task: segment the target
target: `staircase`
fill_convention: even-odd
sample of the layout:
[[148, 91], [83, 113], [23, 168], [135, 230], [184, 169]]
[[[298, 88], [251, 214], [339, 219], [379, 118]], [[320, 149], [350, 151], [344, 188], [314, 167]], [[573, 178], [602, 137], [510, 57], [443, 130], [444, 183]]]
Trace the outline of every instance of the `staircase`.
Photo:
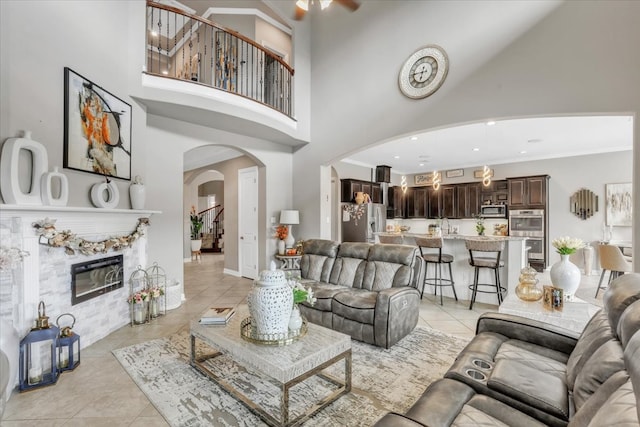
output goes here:
[[224, 249], [224, 208], [220, 205], [210, 208], [198, 213], [203, 219], [202, 246], [200, 251], [204, 252], [222, 253]]

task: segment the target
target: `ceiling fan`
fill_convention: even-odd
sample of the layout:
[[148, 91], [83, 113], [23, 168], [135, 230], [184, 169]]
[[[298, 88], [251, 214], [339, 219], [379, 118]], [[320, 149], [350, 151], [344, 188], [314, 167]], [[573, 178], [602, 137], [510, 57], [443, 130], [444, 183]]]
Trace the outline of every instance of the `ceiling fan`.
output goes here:
[[[310, 7], [314, 5], [314, 0], [297, 0], [296, 5], [294, 19], [297, 20], [302, 20]], [[359, 8], [360, 4], [354, 0], [335, 0], [335, 2], [347, 8], [351, 11], [355, 11]], [[318, 0], [321, 10], [322, 10], [329, 6], [332, 2], [332, 0]]]

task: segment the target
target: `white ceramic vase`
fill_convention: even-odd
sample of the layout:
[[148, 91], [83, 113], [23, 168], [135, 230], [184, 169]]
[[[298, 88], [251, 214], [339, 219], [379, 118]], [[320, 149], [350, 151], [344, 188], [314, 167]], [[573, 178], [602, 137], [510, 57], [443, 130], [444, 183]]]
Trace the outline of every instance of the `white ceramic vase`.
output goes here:
[[581, 276], [580, 270], [577, 266], [570, 262], [569, 255], [561, 255], [561, 260], [553, 265], [550, 270], [550, 276], [553, 286], [559, 288], [563, 289], [564, 299], [570, 301], [572, 300], [580, 284]]
[[144, 209], [145, 201], [145, 187], [140, 176], [136, 176], [134, 182], [130, 185], [129, 190], [132, 209], [139, 210]]
[[272, 262], [270, 270], [261, 271], [259, 279], [255, 281], [252, 289], [247, 298], [250, 315], [255, 326], [259, 339], [277, 339], [288, 334], [289, 324], [293, 303], [293, 292], [286, 279], [284, 271], [275, 269], [275, 263]]
[[303, 321], [299, 308], [297, 304], [294, 304], [291, 314], [288, 327], [290, 331], [294, 332], [295, 333], [299, 332], [299, 331], [302, 326]]
[[285, 241], [283, 240], [278, 240], [277, 246], [278, 254], [280, 255], [284, 255], [285, 253]]

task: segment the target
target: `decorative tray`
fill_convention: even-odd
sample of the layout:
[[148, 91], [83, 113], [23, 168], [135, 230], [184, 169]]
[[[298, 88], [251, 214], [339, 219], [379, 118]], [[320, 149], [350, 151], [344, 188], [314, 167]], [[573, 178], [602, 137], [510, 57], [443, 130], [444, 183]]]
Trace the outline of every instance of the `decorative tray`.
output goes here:
[[262, 335], [257, 333], [255, 326], [252, 322], [252, 317], [247, 317], [241, 321], [241, 337], [245, 340], [257, 344], [265, 345], [282, 346], [291, 344], [306, 335], [308, 328], [306, 319], [303, 318], [303, 322], [301, 328], [297, 331], [293, 331], [289, 330], [287, 334], [266, 334]]

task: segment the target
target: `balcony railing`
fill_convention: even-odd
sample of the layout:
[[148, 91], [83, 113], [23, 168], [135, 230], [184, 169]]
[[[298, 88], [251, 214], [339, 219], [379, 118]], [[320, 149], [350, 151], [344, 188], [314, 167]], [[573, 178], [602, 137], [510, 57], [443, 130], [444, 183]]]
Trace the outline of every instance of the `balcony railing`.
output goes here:
[[292, 82], [294, 70], [275, 53], [234, 31], [226, 29], [206, 19], [184, 12], [179, 9], [148, 1], [147, 6], [147, 46], [146, 65], [147, 73], [163, 77], [185, 80], [198, 83], [251, 99], [268, 106], [292, 118]]

